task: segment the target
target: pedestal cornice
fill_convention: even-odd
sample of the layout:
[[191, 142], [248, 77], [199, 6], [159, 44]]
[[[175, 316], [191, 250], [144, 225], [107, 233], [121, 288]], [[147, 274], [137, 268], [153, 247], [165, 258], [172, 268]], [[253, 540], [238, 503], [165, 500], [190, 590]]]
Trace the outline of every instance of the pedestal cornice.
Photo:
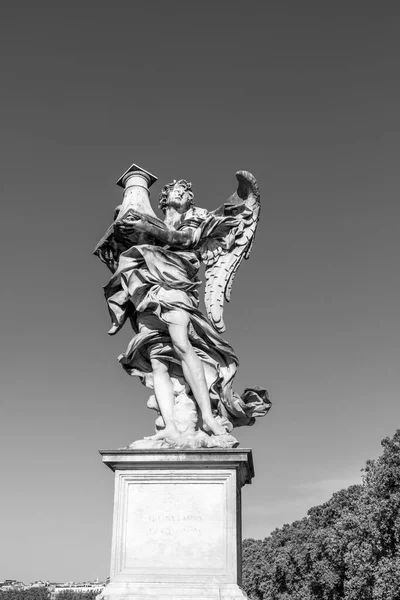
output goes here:
[[135, 450], [131, 449], [99, 450], [103, 461], [112, 471], [132, 469], [136, 470], [145, 469], [216, 469], [236, 469], [240, 486], [251, 483], [254, 473], [253, 457], [251, 449], [217, 449], [185, 450], [164, 449], [154, 450]]

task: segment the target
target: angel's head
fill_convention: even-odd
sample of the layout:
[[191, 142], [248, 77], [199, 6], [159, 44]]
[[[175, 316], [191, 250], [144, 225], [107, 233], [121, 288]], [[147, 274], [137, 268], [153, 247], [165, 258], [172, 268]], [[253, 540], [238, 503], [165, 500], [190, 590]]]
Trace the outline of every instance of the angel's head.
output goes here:
[[159, 197], [159, 207], [165, 214], [167, 207], [172, 207], [180, 213], [185, 213], [194, 203], [194, 194], [192, 190], [192, 184], [184, 179], [179, 179], [167, 184], [162, 190]]

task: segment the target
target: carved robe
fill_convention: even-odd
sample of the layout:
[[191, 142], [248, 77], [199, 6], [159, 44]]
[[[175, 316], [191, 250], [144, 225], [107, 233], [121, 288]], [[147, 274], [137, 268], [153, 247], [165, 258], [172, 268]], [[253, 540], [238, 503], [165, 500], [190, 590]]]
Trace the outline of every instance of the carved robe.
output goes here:
[[180, 362], [175, 353], [168, 332], [168, 323], [173, 323], [173, 309], [183, 309], [189, 315], [189, 339], [195, 351], [203, 363], [212, 406], [220, 415], [234, 426], [248, 425], [254, 422], [255, 417], [264, 415], [268, 398], [265, 389], [256, 387], [246, 389], [241, 397], [233, 391], [232, 384], [238, 365], [238, 360], [232, 348], [212, 326], [199, 309], [199, 287], [201, 283], [198, 278], [202, 242], [209, 237], [223, 236], [235, 226], [240, 227], [240, 221], [233, 216], [218, 216], [203, 209], [191, 208], [185, 215], [179, 229], [191, 228], [194, 234], [192, 246], [184, 250], [177, 248], [146, 244], [133, 246], [120, 255], [117, 269], [110, 281], [105, 287], [105, 295], [113, 325], [109, 334], [115, 334], [128, 318], [135, 333], [125, 353], [119, 356], [119, 361], [126, 372], [133, 376], [139, 376], [146, 386], [153, 388], [150, 358], [157, 358], [168, 363], [170, 376], [183, 377]]

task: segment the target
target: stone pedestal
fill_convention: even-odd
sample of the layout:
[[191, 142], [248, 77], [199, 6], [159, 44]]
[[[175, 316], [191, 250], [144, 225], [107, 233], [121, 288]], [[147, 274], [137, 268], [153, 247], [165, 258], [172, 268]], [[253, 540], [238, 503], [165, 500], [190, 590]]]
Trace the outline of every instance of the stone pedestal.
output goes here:
[[104, 463], [115, 472], [115, 491], [110, 582], [101, 595], [107, 600], [230, 600], [248, 597], [240, 588], [241, 570], [241, 486], [250, 482], [254, 474], [251, 450], [243, 449], [161, 450], [128, 450], [100, 450]]

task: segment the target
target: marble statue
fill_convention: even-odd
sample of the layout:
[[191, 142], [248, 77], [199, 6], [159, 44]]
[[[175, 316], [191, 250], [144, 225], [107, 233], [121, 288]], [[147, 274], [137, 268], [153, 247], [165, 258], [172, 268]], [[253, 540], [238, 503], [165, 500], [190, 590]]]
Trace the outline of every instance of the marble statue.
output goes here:
[[[225, 328], [223, 317], [224, 300], [229, 301], [234, 276], [243, 259], [249, 257], [260, 213], [260, 197], [257, 182], [253, 175], [245, 170], [237, 172], [238, 189], [219, 209], [210, 212], [195, 205], [192, 184], [183, 179], [173, 181], [162, 189], [159, 199], [159, 207], [164, 215], [164, 221], [158, 218], [150, 205], [149, 188], [156, 180], [156, 176], [133, 164], [117, 182], [124, 190], [123, 203], [116, 208], [113, 222], [96, 247], [95, 253], [110, 269], [112, 276], [104, 291], [112, 322], [111, 335], [117, 333], [127, 320], [135, 333], [126, 351], [117, 358], [124, 369], [130, 376], [138, 376], [144, 385], [153, 390], [147, 405], [158, 412], [155, 434], [130, 444], [129, 448], [189, 448], [236, 447], [239, 442], [230, 434], [234, 427], [253, 424], [256, 417], [266, 415], [271, 405], [266, 390], [257, 386], [247, 388], [240, 397], [233, 389], [233, 380], [238, 367], [238, 359], [234, 351], [221, 335]], [[205, 266], [205, 316], [199, 308], [199, 290], [201, 283], [197, 275], [202, 262]]]

